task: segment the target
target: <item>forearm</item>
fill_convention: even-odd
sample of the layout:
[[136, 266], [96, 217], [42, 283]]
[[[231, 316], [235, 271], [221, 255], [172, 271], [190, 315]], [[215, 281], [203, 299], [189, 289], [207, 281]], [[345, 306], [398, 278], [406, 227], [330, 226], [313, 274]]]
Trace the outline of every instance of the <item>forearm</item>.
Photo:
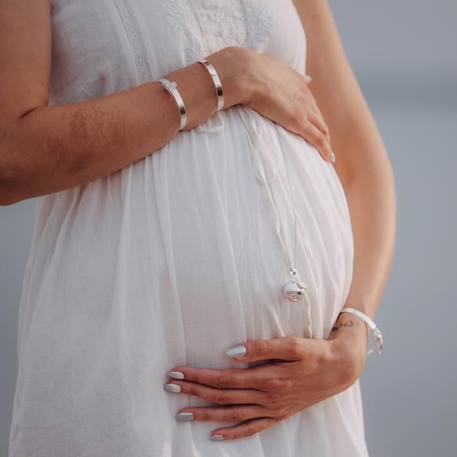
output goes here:
[[0, 190], [2, 201], [9, 200], [13, 203], [25, 199], [62, 190], [71, 187], [84, 184], [97, 178], [108, 175], [154, 151], [164, 144], [177, 132], [177, 117], [166, 94], [157, 83], [149, 83], [133, 89], [79, 103], [55, 106], [43, 106], [34, 110], [16, 122], [2, 144], [1, 153], [3, 163]]
[[[354, 243], [353, 275], [350, 289], [344, 305], [358, 309], [374, 319], [391, 269], [394, 253], [396, 230], [396, 197], [393, 171], [381, 138], [369, 111], [367, 106], [359, 115], [365, 118], [359, 119], [356, 114], [353, 124], [348, 123], [344, 126], [352, 135], [334, 135], [334, 147], [340, 157], [345, 158], [347, 162], [357, 154], [353, 151], [359, 151], [361, 157], [357, 166], [354, 162], [349, 179], [345, 173], [341, 176], [349, 207]], [[362, 358], [366, 352], [366, 344], [368, 340], [368, 326], [360, 319], [348, 313], [341, 313], [338, 318], [331, 333], [331, 338], [338, 337], [349, 342], [353, 350], [358, 351]]]
[[307, 33], [308, 42], [307, 71], [313, 78], [310, 87], [313, 92], [329, 128], [332, 146], [336, 156], [336, 169], [345, 190], [350, 208], [355, 246], [354, 272], [352, 284], [347, 301], [348, 305], [360, 309], [374, 318], [386, 281], [393, 257], [395, 231], [396, 205], [393, 173], [388, 155], [372, 115], [346, 55], [328, 0], [294, 0]]
[[350, 212], [355, 251], [354, 255], [353, 276], [350, 290], [345, 305], [359, 309], [374, 319], [384, 290], [393, 261], [396, 232], [396, 199], [394, 175], [389, 157], [371, 112], [354, 77], [351, 82], [355, 87], [351, 99], [346, 101], [342, 98], [342, 110], [346, 113], [345, 117], [330, 116], [333, 128], [332, 141], [337, 157], [336, 169], [340, 176], [347, 198]]
[[[345, 305], [359, 309], [369, 316], [374, 319], [386, 285], [393, 261], [396, 232], [396, 201], [393, 175], [388, 164], [379, 164], [379, 169], [368, 172], [362, 171], [351, 180], [345, 186], [351, 217], [355, 249], [353, 277], [350, 290]], [[358, 146], [354, 144], [352, 147], [370, 147], [359, 142]]]
[[[163, 87], [157, 82], [151, 82], [131, 89], [79, 103], [56, 106], [43, 106], [35, 109], [10, 124], [8, 131], [0, 142], [0, 194], [2, 203], [6, 204], [84, 184], [95, 179], [109, 175], [149, 155], [170, 141], [179, 130], [179, 114], [175, 102]], [[216, 97], [213, 83], [202, 65], [196, 63], [164, 76], [176, 81], [185, 102], [188, 116], [188, 130], [212, 116], [216, 109]], [[231, 70], [224, 65], [225, 70], [221, 71], [226, 99], [226, 106], [239, 102], [243, 98], [242, 87], [238, 82], [235, 69]]]
[[[336, 169], [340, 176], [347, 198], [350, 214], [354, 244], [353, 276], [350, 289], [344, 305], [358, 309], [374, 319], [386, 285], [393, 261], [396, 233], [396, 199], [394, 175], [387, 152], [368, 106], [359, 91], [360, 96], [350, 102], [358, 104], [358, 110], [352, 110], [350, 105], [346, 107], [348, 115], [345, 119], [334, 119], [332, 142], [337, 155]], [[331, 337], [339, 336], [349, 340], [354, 337], [354, 328], [363, 329], [364, 336], [368, 336], [368, 326], [358, 318], [350, 314], [344, 313], [338, 317]]]
[[[381, 141], [375, 141], [372, 137], [378, 137], [375, 127], [367, 131], [358, 132], [355, 126], [352, 134], [346, 142], [341, 141], [339, 151], [344, 155], [344, 147], [371, 151], [367, 156], [367, 165], [362, 164], [350, 180], [342, 181], [346, 194], [350, 212], [354, 242], [354, 250], [353, 275], [350, 290], [343, 306], [359, 309], [374, 320], [393, 261], [396, 227], [396, 200], [393, 173]], [[369, 344], [369, 327], [363, 320], [349, 313], [340, 313], [327, 339], [334, 340], [335, 351], [338, 355], [337, 360], [346, 365], [342, 369], [348, 369], [352, 380], [358, 379], [364, 368]]]
[[374, 319], [387, 281], [393, 259], [396, 233], [396, 200], [394, 176], [390, 160], [375, 122], [356, 80], [352, 77], [348, 79], [348, 84], [339, 99], [338, 108], [325, 107], [324, 111], [331, 134], [332, 146], [337, 158], [335, 167], [344, 188], [349, 206], [354, 242], [354, 254], [353, 277], [350, 290], [345, 305], [359, 309]]

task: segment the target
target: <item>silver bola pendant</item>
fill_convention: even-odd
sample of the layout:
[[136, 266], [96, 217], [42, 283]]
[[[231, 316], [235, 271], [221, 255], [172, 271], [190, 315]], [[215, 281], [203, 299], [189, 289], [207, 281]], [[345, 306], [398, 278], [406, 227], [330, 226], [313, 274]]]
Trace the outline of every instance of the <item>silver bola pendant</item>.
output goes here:
[[[293, 262], [288, 247], [281, 233], [280, 214], [277, 207], [273, 193], [270, 187], [268, 179], [266, 179], [264, 169], [262, 175], [266, 184], [271, 202], [276, 213], [277, 221], [275, 224], [275, 229], [281, 244], [287, 256], [288, 261], [290, 278], [283, 286], [281, 291], [283, 296], [289, 302], [300, 302], [306, 295], [307, 285], [298, 277], [296, 269], [297, 261], [297, 213], [296, 209], [293, 205], [292, 200], [293, 191], [292, 193], [289, 183], [289, 198], [294, 218], [294, 227]], [[257, 149], [253, 149], [258, 153]]]
[[290, 271], [292, 277], [283, 287], [283, 294], [288, 300], [292, 302], [296, 302], [300, 301], [305, 294], [306, 289], [307, 291], [307, 286], [297, 277], [295, 268], [291, 268]]

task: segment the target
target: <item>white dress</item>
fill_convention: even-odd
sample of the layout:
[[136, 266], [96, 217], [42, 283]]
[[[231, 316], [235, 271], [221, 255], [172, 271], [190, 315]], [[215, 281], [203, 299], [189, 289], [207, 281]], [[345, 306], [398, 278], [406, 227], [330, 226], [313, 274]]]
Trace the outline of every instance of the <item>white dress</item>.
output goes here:
[[[42, 197], [23, 284], [18, 333], [19, 368], [10, 437], [10, 457], [341, 457], [367, 456], [359, 381], [344, 391], [308, 408], [256, 435], [238, 440], [213, 441], [208, 438], [213, 429], [234, 424], [218, 422], [176, 422], [175, 415], [180, 408], [208, 404], [197, 397], [164, 391], [167, 371], [179, 364], [211, 368], [247, 367], [225, 355], [225, 349], [246, 340], [291, 335], [326, 339], [349, 291], [353, 266], [353, 240], [347, 201], [334, 167], [323, 160], [312, 145], [252, 110], [237, 106], [220, 112], [192, 131], [178, 133], [168, 144], [139, 161], [106, 178]], [[120, 91], [151, 81], [231, 44], [275, 55], [300, 72], [305, 72], [306, 39], [292, 0], [52, 0], [53, 56], [50, 92], [50, 104], [71, 103]], [[292, 204], [297, 210], [297, 267], [308, 287], [308, 301], [286, 303], [280, 289], [288, 277], [287, 255], [281, 240], [292, 250], [294, 235]]]

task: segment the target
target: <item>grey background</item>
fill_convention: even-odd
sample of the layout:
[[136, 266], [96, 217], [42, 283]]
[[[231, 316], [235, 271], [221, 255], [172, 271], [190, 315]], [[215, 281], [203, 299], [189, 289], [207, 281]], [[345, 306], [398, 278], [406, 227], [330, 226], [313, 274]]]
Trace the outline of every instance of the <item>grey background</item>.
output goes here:
[[[362, 380], [367, 441], [372, 457], [415, 456], [453, 457], [457, 448], [457, 400], [456, 335], [457, 309], [455, 300], [456, 246], [457, 221], [455, 213], [457, 149], [457, 2], [453, 0], [385, 0], [381, 3], [362, 0], [332, 0], [332, 4], [342, 38], [355, 72], [374, 114], [391, 157], [396, 175], [399, 210], [397, 249], [392, 275], [376, 319], [385, 336], [386, 346], [382, 356], [370, 355]], [[9, 426], [16, 373], [16, 327], [23, 272], [29, 248], [37, 200], [30, 200], [0, 210], [0, 457], [6, 457]]]

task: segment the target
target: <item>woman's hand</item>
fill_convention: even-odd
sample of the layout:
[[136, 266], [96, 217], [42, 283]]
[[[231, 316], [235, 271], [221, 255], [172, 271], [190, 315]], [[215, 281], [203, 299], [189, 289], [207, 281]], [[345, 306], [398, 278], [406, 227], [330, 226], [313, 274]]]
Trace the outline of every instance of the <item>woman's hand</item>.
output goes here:
[[[245, 368], [220, 370], [196, 368], [188, 366], [177, 366], [167, 373], [170, 378], [164, 388], [170, 392], [192, 394], [216, 405], [212, 407], [185, 407], [177, 415], [177, 420], [223, 421], [238, 423], [234, 426], [216, 429], [211, 435], [212, 439], [225, 440], [246, 437], [269, 428], [299, 411], [321, 401], [346, 389], [357, 380], [363, 370], [367, 348], [365, 323], [353, 322], [350, 317], [351, 325], [343, 325], [345, 329], [332, 334], [332, 339], [311, 339], [294, 336], [262, 340], [251, 340], [242, 345], [235, 346], [227, 350], [227, 354], [242, 362], [265, 362], [265, 364]], [[236, 356], [237, 351], [246, 354]]]
[[282, 61], [268, 54], [258, 53], [249, 49], [240, 48], [237, 52], [245, 63], [243, 77], [249, 84], [248, 98], [241, 103], [277, 123], [293, 133], [298, 134], [317, 148], [324, 160], [329, 161], [335, 161], [335, 156], [331, 147], [329, 130], [315, 99], [309, 88], [310, 77], [298, 72]]

